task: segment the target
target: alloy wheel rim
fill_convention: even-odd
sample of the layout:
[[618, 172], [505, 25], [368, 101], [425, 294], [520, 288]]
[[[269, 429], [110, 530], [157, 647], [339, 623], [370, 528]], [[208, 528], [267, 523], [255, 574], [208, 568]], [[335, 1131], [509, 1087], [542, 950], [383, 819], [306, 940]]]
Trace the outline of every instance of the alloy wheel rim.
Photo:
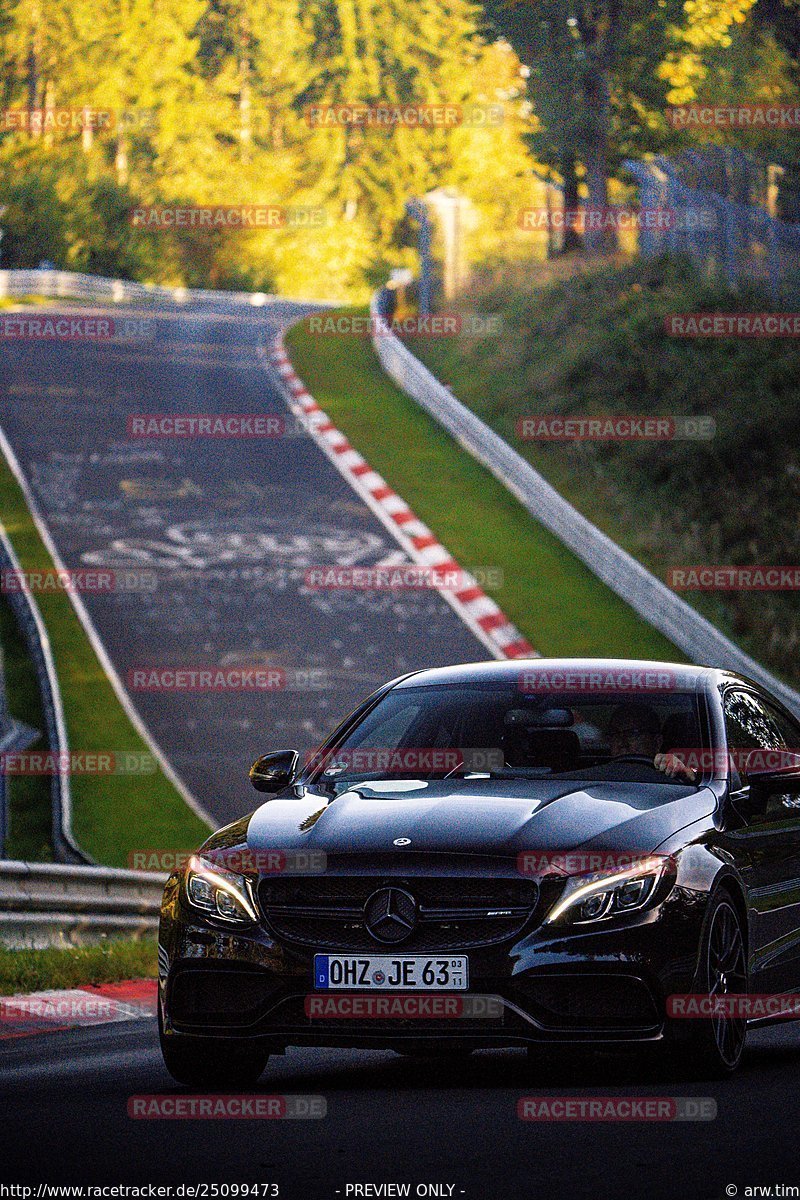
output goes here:
[[[711, 998], [745, 994], [747, 989], [747, 978], [744, 945], [738, 916], [729, 904], [723, 903], [715, 910], [709, 935], [707, 973]], [[724, 1014], [712, 1015], [713, 1036], [721, 1059], [729, 1066], [735, 1066], [741, 1056], [746, 1034], [746, 1020], [741, 1017], [732, 1017]]]

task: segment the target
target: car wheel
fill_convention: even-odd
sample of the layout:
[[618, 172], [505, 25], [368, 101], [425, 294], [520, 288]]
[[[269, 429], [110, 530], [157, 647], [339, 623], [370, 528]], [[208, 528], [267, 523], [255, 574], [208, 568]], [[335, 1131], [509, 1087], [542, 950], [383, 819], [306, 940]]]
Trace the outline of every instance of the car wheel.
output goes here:
[[[705, 996], [741, 995], [748, 993], [748, 976], [745, 943], [740, 916], [726, 891], [721, 891], [711, 901], [701, 938], [695, 991]], [[739, 1066], [745, 1046], [747, 1026], [746, 1019], [721, 1015], [717, 1016], [672, 1020], [672, 1040], [690, 1070], [718, 1077], [730, 1074]]]
[[193, 1088], [246, 1087], [256, 1083], [266, 1067], [269, 1054], [251, 1043], [241, 1043], [205, 1037], [173, 1035], [168, 1036], [164, 1033], [161, 1006], [159, 1001], [158, 1011], [159, 1040], [165, 1065], [171, 1076], [179, 1083]]

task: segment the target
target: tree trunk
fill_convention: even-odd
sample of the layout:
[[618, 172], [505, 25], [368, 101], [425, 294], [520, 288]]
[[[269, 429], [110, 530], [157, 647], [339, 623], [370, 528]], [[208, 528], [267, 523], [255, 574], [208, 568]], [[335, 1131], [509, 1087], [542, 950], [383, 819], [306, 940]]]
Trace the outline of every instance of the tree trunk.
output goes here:
[[44, 143], [46, 147], [52, 148], [54, 141], [54, 123], [55, 97], [55, 87], [52, 80], [48, 80], [45, 85], [44, 94], [44, 112], [43, 116], [44, 124]]
[[[608, 211], [608, 169], [607, 165], [610, 116], [610, 95], [608, 73], [599, 62], [585, 75], [584, 88], [587, 111], [594, 116], [584, 155], [588, 193], [588, 218], [585, 225], [585, 244], [590, 254], [612, 254], [618, 246], [616, 233], [606, 222]], [[596, 225], [592, 228], [592, 214]]]
[[[563, 181], [563, 196], [564, 212], [569, 213], [577, 213], [580, 204], [578, 178], [576, 170], [576, 155], [572, 149], [567, 149], [561, 157], [560, 170]], [[563, 254], [574, 253], [582, 253], [584, 249], [584, 242], [581, 233], [572, 220], [565, 223], [562, 246], [559, 252]]]
[[38, 51], [39, 33], [34, 28], [31, 32], [27, 65], [28, 115], [28, 130], [31, 135], [37, 136], [40, 131], [35, 115], [38, 109], [39, 91], [39, 56]]
[[239, 115], [240, 126], [239, 130], [240, 148], [240, 158], [243, 163], [250, 162], [252, 133], [251, 104], [250, 63], [244, 56], [240, 62], [240, 82]]

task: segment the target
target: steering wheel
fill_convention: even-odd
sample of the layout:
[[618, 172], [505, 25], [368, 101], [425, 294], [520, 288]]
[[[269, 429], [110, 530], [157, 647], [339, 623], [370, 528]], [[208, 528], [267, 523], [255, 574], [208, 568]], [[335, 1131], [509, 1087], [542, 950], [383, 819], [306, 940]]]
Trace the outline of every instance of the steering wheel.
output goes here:
[[606, 760], [606, 762], [621, 762], [644, 763], [648, 765], [655, 770], [657, 770], [654, 764], [653, 758], [643, 754], [628, 753], [614, 756]]

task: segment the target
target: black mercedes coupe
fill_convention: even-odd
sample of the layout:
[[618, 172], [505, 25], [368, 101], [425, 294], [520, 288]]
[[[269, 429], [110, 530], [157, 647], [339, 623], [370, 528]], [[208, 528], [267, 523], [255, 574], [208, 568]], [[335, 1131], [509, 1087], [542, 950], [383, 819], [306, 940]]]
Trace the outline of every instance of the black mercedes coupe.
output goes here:
[[652, 1044], [710, 1074], [728, 1073], [739, 1065], [749, 1024], [795, 1014], [791, 994], [800, 991], [800, 726], [792, 714], [762, 688], [725, 670], [644, 661], [539, 659], [419, 670], [386, 684], [361, 704], [313, 755], [279, 750], [256, 761], [249, 778], [269, 801], [213, 835], [166, 883], [159, 934], [159, 1023], [164, 1060], [174, 1079], [194, 1087], [253, 1084], [272, 1056], [296, 1045], [385, 1048], [412, 1055], [463, 1054], [482, 1047], [525, 1046], [533, 1057], [560, 1047]]

